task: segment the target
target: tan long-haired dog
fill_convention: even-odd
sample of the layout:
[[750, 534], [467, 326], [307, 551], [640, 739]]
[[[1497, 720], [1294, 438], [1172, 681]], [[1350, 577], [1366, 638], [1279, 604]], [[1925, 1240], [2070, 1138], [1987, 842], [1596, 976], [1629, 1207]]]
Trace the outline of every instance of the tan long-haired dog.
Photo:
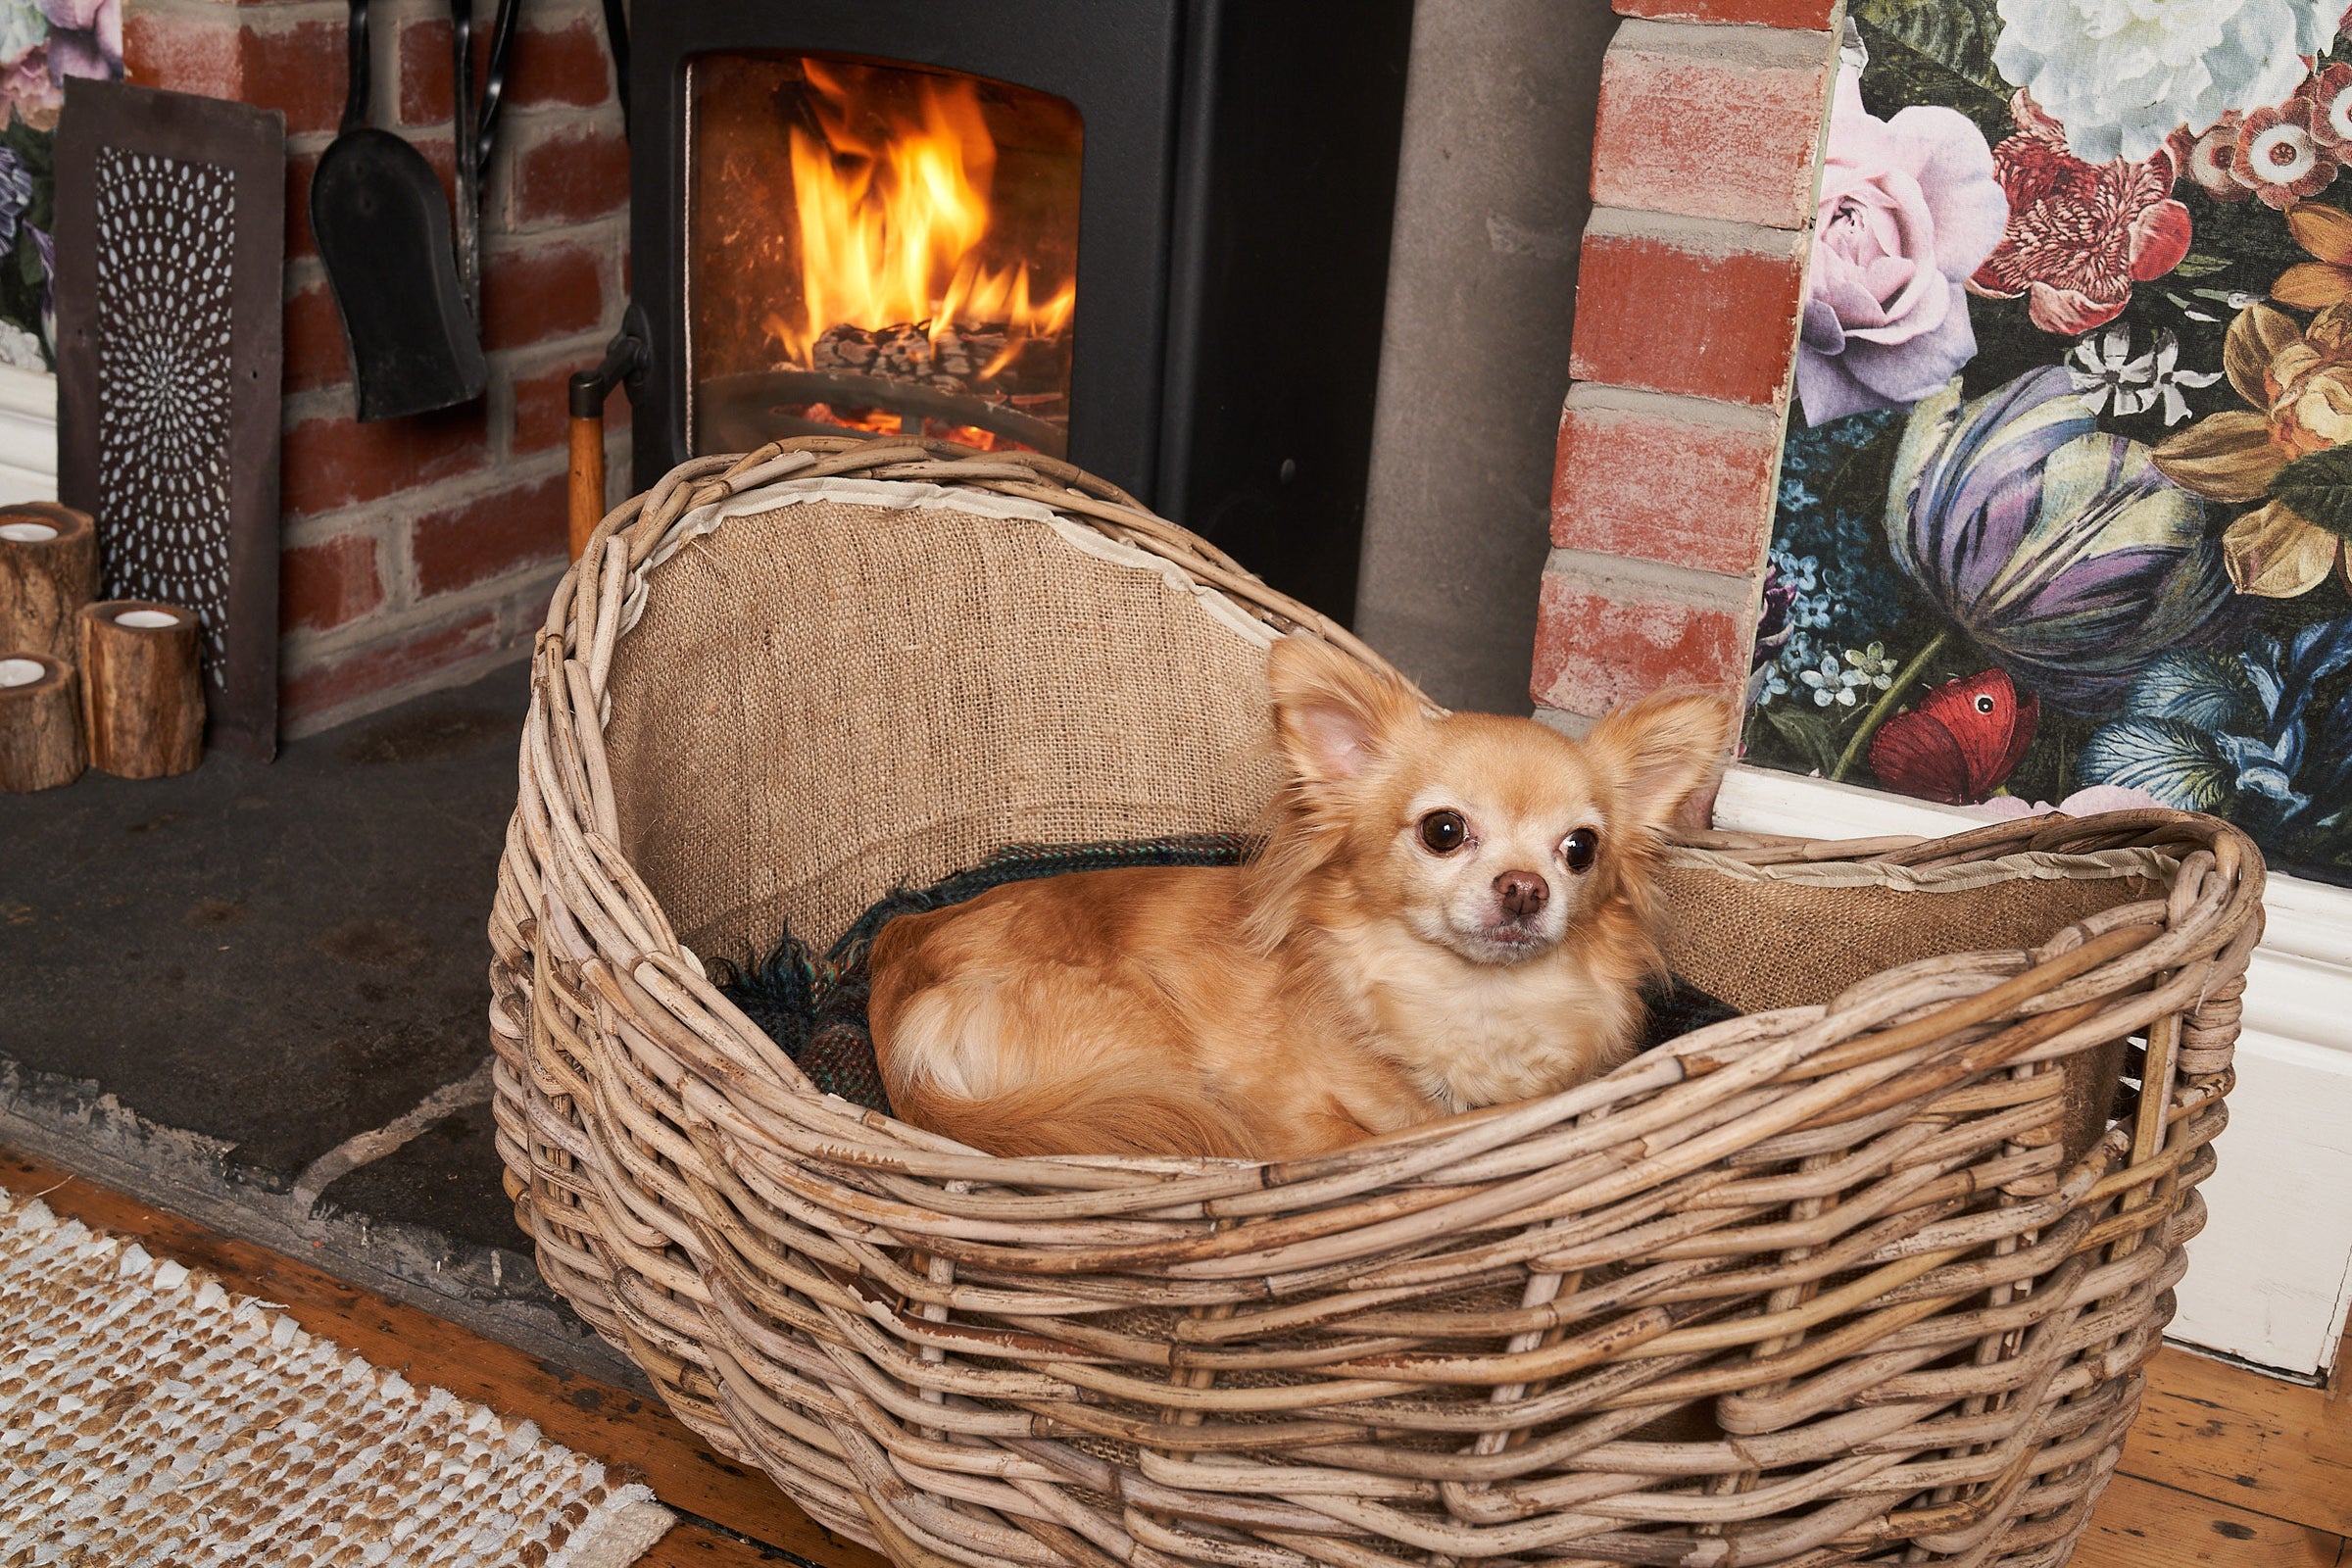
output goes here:
[[1476, 713], [1431, 718], [1406, 687], [1311, 639], [1280, 640], [1268, 664], [1275, 733], [1289, 775], [1254, 860], [1236, 868], [1126, 868], [1075, 873], [1003, 886], [959, 906], [892, 921], [873, 945], [870, 1024], [886, 1086], [901, 1116], [999, 1155], [1152, 1152], [1284, 1158], [1318, 1152], [1463, 1109], [1559, 1091], [1626, 1059], [1642, 1021], [1638, 984], [1658, 962], [1648, 908], [1661, 832], [1681, 805], [1715, 778], [1730, 721], [1727, 704], [1703, 695], [1649, 698], [1603, 718], [1580, 744], [1530, 720]]

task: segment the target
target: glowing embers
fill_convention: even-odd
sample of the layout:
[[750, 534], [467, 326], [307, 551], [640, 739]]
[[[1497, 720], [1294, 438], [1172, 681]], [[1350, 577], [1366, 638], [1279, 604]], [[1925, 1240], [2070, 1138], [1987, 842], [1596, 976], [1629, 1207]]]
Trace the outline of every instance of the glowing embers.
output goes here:
[[1063, 99], [975, 77], [812, 57], [713, 56], [694, 63], [689, 277], [693, 446], [699, 451], [744, 450], [781, 434], [836, 429], [931, 434], [984, 448], [1017, 446], [1060, 454], [1066, 447], [1081, 132], [1077, 112]]

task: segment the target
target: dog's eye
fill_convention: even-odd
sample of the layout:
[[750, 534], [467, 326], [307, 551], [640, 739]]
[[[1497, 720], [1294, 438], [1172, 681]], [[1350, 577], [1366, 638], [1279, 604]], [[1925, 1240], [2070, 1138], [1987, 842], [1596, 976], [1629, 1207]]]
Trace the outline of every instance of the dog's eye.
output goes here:
[[1560, 844], [1560, 855], [1571, 872], [1581, 873], [1589, 870], [1595, 858], [1600, 838], [1594, 829], [1579, 827], [1567, 835]]
[[1439, 809], [1426, 814], [1420, 821], [1420, 835], [1424, 844], [1433, 852], [1444, 855], [1460, 848], [1466, 838], [1466, 822], [1459, 812], [1449, 809]]

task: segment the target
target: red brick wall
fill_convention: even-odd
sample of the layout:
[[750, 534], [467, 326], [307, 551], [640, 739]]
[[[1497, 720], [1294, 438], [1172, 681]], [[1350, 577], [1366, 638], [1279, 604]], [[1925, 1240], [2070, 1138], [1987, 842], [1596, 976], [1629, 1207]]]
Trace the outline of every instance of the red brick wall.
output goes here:
[[[307, 220], [308, 180], [339, 121], [346, 92], [346, 4], [332, 0], [129, 0], [123, 40], [127, 74], [137, 84], [225, 97], [285, 112], [289, 152], [284, 396], [281, 705], [288, 733], [311, 731], [524, 654], [564, 558], [564, 378], [599, 360], [624, 307], [628, 170], [597, 0], [530, 0], [522, 14], [483, 213], [483, 334], [492, 371], [487, 397], [465, 409], [363, 426], [355, 422], [347, 349]], [[373, 121], [412, 139], [448, 180], [453, 163], [448, 12], [441, 0], [374, 0]], [[613, 399], [611, 454], [618, 471], [626, 443], [625, 399]], [[492, 0], [477, 0], [476, 69], [486, 54]]]
[[1662, 687], [1713, 686], [1733, 695], [1744, 684], [1765, 561], [1818, 175], [1819, 151], [1836, 63], [1831, 0], [1614, 0], [1624, 21], [1604, 60], [1593, 152], [1593, 212], [1585, 232], [1568, 393], [1560, 425], [1549, 558], [1544, 574], [1532, 696], [1545, 718], [1574, 730], [1623, 701]]

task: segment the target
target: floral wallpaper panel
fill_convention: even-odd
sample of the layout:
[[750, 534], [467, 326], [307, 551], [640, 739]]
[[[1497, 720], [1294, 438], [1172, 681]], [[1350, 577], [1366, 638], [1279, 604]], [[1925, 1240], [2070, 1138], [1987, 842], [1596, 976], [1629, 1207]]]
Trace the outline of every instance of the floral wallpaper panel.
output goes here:
[[0, 363], [39, 371], [54, 368], [54, 333], [50, 284], [56, 262], [51, 235], [54, 201], [53, 145], [67, 76], [122, 80], [122, 0], [0, 0]]
[[1831, 126], [1745, 737], [1751, 760], [2004, 813], [2158, 804], [2218, 813], [2245, 827], [2280, 866], [2346, 882], [2352, 875], [2352, 54], [2343, 0], [1852, 0]]

